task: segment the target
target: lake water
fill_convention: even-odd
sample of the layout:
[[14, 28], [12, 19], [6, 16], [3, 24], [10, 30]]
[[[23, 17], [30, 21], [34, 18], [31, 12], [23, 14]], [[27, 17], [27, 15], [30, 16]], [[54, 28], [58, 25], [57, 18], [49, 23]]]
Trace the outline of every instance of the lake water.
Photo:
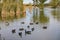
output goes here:
[[[40, 8], [35, 7], [37, 8], [33, 8], [30, 12], [28, 7], [27, 9], [26, 7], [26, 16], [22, 18], [16, 19], [11, 19], [11, 21], [4, 21], [0, 20], [0, 40], [60, 40], [60, 12], [59, 8], [54, 9], [50, 8], [44, 8], [44, 10], [42, 11], [38, 9]], [[19, 33], [20, 33], [20, 34], [19, 35]]]

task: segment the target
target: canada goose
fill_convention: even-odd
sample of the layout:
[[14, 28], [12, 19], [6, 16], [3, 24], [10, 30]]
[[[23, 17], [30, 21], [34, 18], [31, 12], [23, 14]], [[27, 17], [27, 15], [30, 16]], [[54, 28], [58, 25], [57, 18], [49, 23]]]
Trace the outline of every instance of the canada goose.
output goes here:
[[17, 33], [20, 34], [18, 35], [22, 37], [22, 32]]
[[30, 28], [29, 24], [27, 27], [28, 28]]
[[33, 23], [30, 23], [30, 25], [33, 25]]
[[24, 24], [24, 22], [21, 22], [21, 24]]
[[27, 34], [31, 34], [31, 31], [26, 31], [25, 29], [25, 36]]
[[12, 33], [15, 33], [16, 32], [14, 28], [12, 31]]
[[22, 31], [25, 29], [23, 28], [18, 29], [21, 31]]
[[30, 29], [32, 30], [33, 31], [34, 31], [34, 27]]
[[43, 29], [47, 29], [47, 26], [43, 26]]
[[37, 25], [39, 22], [36, 22]]

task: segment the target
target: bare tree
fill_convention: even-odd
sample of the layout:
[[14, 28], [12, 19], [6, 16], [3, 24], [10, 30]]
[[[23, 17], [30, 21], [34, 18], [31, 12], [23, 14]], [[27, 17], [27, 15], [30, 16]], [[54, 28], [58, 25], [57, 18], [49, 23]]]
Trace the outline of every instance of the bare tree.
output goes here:
[[40, 4], [39, 8], [40, 6], [43, 10], [44, 6], [44, 2], [47, 0], [39, 0]]

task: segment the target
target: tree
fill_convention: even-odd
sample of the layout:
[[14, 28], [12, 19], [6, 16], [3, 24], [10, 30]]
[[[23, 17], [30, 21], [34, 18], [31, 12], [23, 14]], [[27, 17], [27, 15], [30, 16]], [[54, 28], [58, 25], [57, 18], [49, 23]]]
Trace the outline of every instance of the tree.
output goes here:
[[39, 1], [41, 5], [38, 7], [41, 7], [43, 10], [44, 6], [44, 2], [47, 0], [39, 0]]
[[43, 3], [47, 0], [38, 0], [41, 2], [39, 3]]
[[51, 0], [50, 5], [53, 7], [51, 8], [56, 8], [58, 4], [58, 3], [60, 0]]
[[38, 6], [38, 2], [39, 4], [38, 0], [33, 0], [34, 5]]

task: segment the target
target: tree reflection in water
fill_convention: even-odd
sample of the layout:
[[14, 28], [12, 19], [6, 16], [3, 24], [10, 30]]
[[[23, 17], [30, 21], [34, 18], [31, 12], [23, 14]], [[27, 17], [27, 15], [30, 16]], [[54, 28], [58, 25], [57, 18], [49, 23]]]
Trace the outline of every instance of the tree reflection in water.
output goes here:
[[37, 22], [38, 20], [38, 9], [39, 8], [35, 7], [33, 9], [33, 22]]
[[55, 8], [52, 12], [53, 17], [56, 19], [58, 20], [56, 21], [60, 21], [60, 11], [59, 11], [56, 9]]
[[[40, 22], [42, 24], [48, 23], [49, 22], [49, 18], [46, 16], [45, 16], [44, 12], [44, 8], [41, 12], [39, 9], [33, 9], [36, 11], [33, 11], [33, 21], [36, 22]], [[38, 10], [40, 11], [37, 11]], [[39, 13], [38, 14], [38, 12], [39, 12]]]
[[44, 15], [44, 11], [40, 11], [39, 22], [44, 24], [49, 22], [49, 18]]

